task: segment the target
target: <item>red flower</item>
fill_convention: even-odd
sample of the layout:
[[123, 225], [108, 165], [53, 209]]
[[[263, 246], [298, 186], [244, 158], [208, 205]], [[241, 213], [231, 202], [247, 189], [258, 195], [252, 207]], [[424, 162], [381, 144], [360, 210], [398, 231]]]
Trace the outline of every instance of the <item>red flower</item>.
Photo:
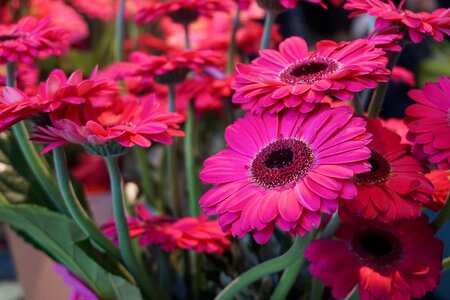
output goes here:
[[450, 125], [449, 121], [450, 103], [449, 99], [450, 89], [450, 77], [440, 77], [438, 82], [429, 82], [425, 84], [422, 90], [410, 90], [408, 96], [417, 102], [419, 102], [408, 107], [405, 112], [406, 116], [405, 121], [409, 129], [407, 136], [409, 140], [413, 141], [415, 153], [420, 159], [427, 159], [432, 163], [437, 164], [438, 168], [444, 170], [450, 169]]
[[392, 71], [391, 76], [391, 80], [396, 83], [402, 83], [407, 85], [411, 87], [413, 87], [416, 85], [415, 81], [415, 77], [414, 73], [403, 67], [399, 66], [395, 66]]
[[52, 55], [61, 55], [68, 47], [67, 32], [61, 28], [54, 26], [51, 22], [50, 18], [39, 19], [32, 17], [22, 17], [17, 24], [7, 25], [0, 25], [0, 64], [4, 64], [11, 61], [16, 61], [31, 62], [36, 58], [45, 58]]
[[233, 99], [233, 103], [240, 103], [244, 109], [249, 109], [253, 112], [258, 113], [266, 110], [277, 112], [286, 107], [291, 108], [297, 108], [302, 112], [309, 112], [317, 102], [321, 102], [328, 95], [332, 96], [341, 100], [349, 100], [353, 98], [355, 93], [367, 88], [373, 88], [381, 81], [386, 81], [389, 72], [386, 68], [387, 59], [383, 56], [384, 52], [367, 43], [367, 40], [357, 40], [350, 42], [336, 43], [332, 41], [322, 41], [317, 44], [317, 51], [309, 52], [305, 41], [299, 37], [292, 37], [283, 41], [279, 47], [280, 51], [270, 50], [260, 50], [261, 57], [256, 59], [249, 65], [237, 65], [236, 83], [231, 87], [236, 89]]
[[315, 240], [306, 248], [305, 257], [311, 262], [310, 271], [313, 276], [323, 281], [325, 285], [331, 287], [333, 297], [341, 299], [346, 297], [357, 284], [361, 300], [375, 300], [379, 299], [402, 300], [408, 300], [412, 298], [421, 298], [426, 292], [434, 290], [438, 286], [442, 268], [443, 242], [433, 237], [434, 231], [427, 223], [426, 216], [415, 220], [408, 220], [385, 223], [364, 220], [360, 220], [350, 223], [343, 223], [337, 233], [338, 240]]
[[[29, 95], [37, 93], [36, 92], [39, 76], [39, 71], [35, 63], [29, 63], [17, 62], [16, 65], [15, 76], [17, 88], [22, 91]], [[0, 67], [0, 87], [6, 86], [6, 65]]]
[[88, 101], [82, 106], [69, 106], [66, 111], [59, 110], [50, 114], [52, 125], [44, 126], [37, 126], [32, 135], [32, 141], [50, 144], [41, 152], [45, 153], [58, 146], [69, 143], [83, 144], [89, 152], [98, 155], [95, 145], [103, 145], [107, 147], [117, 145], [124, 147], [132, 147], [136, 145], [144, 147], [150, 147], [152, 141], [168, 144], [172, 143], [172, 136], [183, 136], [178, 124], [183, 119], [179, 114], [165, 112], [160, 108], [160, 104], [151, 97], [143, 99], [132, 98], [117, 98], [108, 106], [96, 106], [96, 101]]
[[450, 172], [447, 170], [434, 170], [429, 173], [424, 175], [433, 183], [434, 189], [432, 200], [426, 207], [430, 209], [436, 211], [440, 210], [444, 205], [446, 201], [448, 194], [450, 190]]
[[154, 21], [164, 15], [170, 16], [174, 22], [181, 23], [190, 23], [196, 20], [200, 15], [208, 17], [211, 17], [213, 13], [218, 11], [227, 12], [229, 11], [229, 7], [223, 3], [227, 3], [219, 0], [172, 0], [165, 2], [155, 2], [139, 10], [136, 16], [136, 21], [138, 24], [150, 22]]
[[356, 175], [354, 180], [358, 191], [357, 196], [354, 200], [345, 200], [339, 210], [341, 218], [346, 221], [355, 217], [363, 217], [367, 219], [375, 219], [382, 222], [389, 222], [400, 219], [417, 217], [421, 214], [420, 207], [430, 202], [433, 188], [429, 180], [422, 174], [428, 171], [426, 167], [409, 153], [409, 146], [400, 143], [400, 136], [382, 126], [378, 119], [367, 119], [367, 131], [373, 135], [373, 139], [369, 145], [372, 155], [369, 161], [372, 166], [371, 171]]
[[[247, 53], [253, 54], [258, 53], [263, 31], [263, 27], [260, 23], [253, 21], [249, 21], [244, 24], [246, 25], [239, 28], [236, 35], [236, 39], [238, 47]], [[281, 42], [282, 38], [279, 32], [279, 24], [274, 24], [271, 30], [270, 41], [270, 48], [275, 47], [275, 45]]]
[[356, 194], [355, 186], [350, 180], [353, 174], [365, 172], [368, 168], [366, 160], [371, 155], [366, 146], [371, 135], [365, 134], [364, 120], [354, 117], [348, 108], [342, 107], [331, 109], [326, 105], [318, 105], [315, 110], [306, 115], [294, 110], [288, 110], [284, 113], [277, 114], [265, 113], [261, 115], [248, 114], [231, 125], [226, 129], [225, 136], [228, 147], [204, 161], [204, 168], [199, 175], [204, 184], [217, 184], [203, 195], [198, 203], [207, 214], [218, 214], [218, 221], [224, 231], [231, 229], [232, 233], [240, 238], [250, 231], [256, 241], [261, 244], [268, 242], [276, 225], [282, 230], [294, 235], [302, 235], [320, 225], [321, 213], [332, 214], [337, 208], [337, 197], [352, 199]]
[[431, 13], [423, 12], [415, 13], [409, 10], [402, 8], [406, 0], [402, 0], [397, 7], [391, 0], [348, 0], [344, 6], [345, 9], [352, 11], [350, 17], [357, 16], [363, 14], [368, 14], [377, 17], [375, 28], [381, 30], [392, 25], [399, 25], [408, 30], [409, 36], [414, 43], [420, 42], [424, 35], [428, 35], [441, 42], [444, 38], [444, 34], [450, 35], [450, 9], [438, 9]]

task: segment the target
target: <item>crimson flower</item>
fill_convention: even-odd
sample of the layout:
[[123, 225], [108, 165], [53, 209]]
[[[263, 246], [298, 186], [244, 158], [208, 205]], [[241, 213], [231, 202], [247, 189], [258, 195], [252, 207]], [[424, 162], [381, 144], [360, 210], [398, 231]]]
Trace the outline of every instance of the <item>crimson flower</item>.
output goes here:
[[439, 77], [439, 82], [429, 82], [425, 84], [422, 90], [412, 90], [408, 92], [409, 97], [418, 102], [410, 106], [405, 110], [406, 116], [405, 121], [409, 129], [407, 136], [413, 143], [416, 156], [422, 159], [427, 159], [432, 163], [437, 164], [438, 168], [444, 170], [450, 169], [450, 124], [449, 120], [450, 104], [449, 98], [450, 90], [450, 77]]
[[345, 9], [352, 11], [350, 17], [357, 16], [363, 14], [368, 14], [377, 17], [375, 27], [378, 31], [393, 25], [399, 25], [407, 30], [410, 38], [416, 44], [422, 40], [424, 35], [428, 35], [439, 41], [444, 40], [444, 34], [450, 35], [450, 9], [438, 9], [431, 13], [425, 12], [421, 12], [415, 13], [409, 10], [402, 8], [406, 0], [401, 0], [397, 7], [392, 0], [347, 0], [344, 6]]
[[332, 214], [337, 208], [337, 197], [351, 199], [356, 196], [356, 189], [351, 180], [352, 176], [366, 171], [369, 167], [366, 160], [370, 155], [367, 145], [370, 135], [365, 132], [365, 123], [361, 118], [353, 117], [352, 111], [345, 107], [331, 109], [324, 103], [308, 114], [302, 114], [295, 110], [289, 110], [281, 114], [266, 113], [261, 115], [248, 114], [226, 129], [225, 136], [228, 148], [212, 156], [205, 161], [200, 177], [204, 184], [217, 184], [203, 195], [198, 203], [207, 214], [218, 214], [218, 221], [224, 231], [231, 229], [233, 234], [241, 238], [249, 231], [260, 245], [268, 241], [276, 225], [283, 231], [301, 235], [320, 225], [321, 213]]
[[433, 187], [429, 180], [423, 175], [428, 169], [411, 155], [409, 145], [400, 144], [400, 136], [382, 126], [378, 119], [367, 119], [367, 131], [373, 135], [373, 139], [368, 146], [372, 153], [369, 161], [372, 166], [370, 171], [356, 175], [354, 180], [358, 191], [355, 200], [345, 201], [339, 210], [341, 218], [346, 221], [355, 217], [362, 217], [368, 219], [375, 219], [382, 222], [389, 222], [400, 219], [418, 217], [421, 213], [420, 207], [430, 202]]
[[8, 62], [16, 61], [31, 62], [36, 58], [45, 58], [54, 55], [61, 55], [67, 49], [68, 43], [68, 39], [67, 32], [61, 28], [54, 25], [49, 18], [39, 19], [27, 16], [20, 19], [16, 24], [6, 25], [0, 25], [0, 64], [4, 64]]
[[447, 170], [434, 170], [429, 173], [425, 175], [432, 183], [434, 187], [434, 190], [432, 200], [426, 207], [430, 209], [436, 211], [440, 210], [444, 206], [446, 202], [447, 196], [450, 191], [450, 172]]
[[322, 41], [317, 44], [317, 51], [309, 52], [305, 41], [299, 37], [292, 37], [283, 41], [279, 47], [280, 51], [270, 50], [260, 50], [260, 57], [252, 61], [250, 65], [237, 65], [236, 81], [232, 87], [237, 90], [233, 97], [233, 102], [241, 104], [244, 109], [249, 109], [253, 112], [258, 113], [267, 110], [274, 112], [280, 111], [285, 107], [298, 109], [302, 112], [307, 112], [313, 109], [315, 103], [320, 102], [328, 95], [341, 100], [349, 100], [353, 98], [355, 93], [367, 88], [375, 88], [380, 81], [387, 81], [387, 76], [389, 72], [386, 68], [387, 59], [383, 56], [384, 52], [362, 39], [349, 42], [336, 43], [332, 41]]

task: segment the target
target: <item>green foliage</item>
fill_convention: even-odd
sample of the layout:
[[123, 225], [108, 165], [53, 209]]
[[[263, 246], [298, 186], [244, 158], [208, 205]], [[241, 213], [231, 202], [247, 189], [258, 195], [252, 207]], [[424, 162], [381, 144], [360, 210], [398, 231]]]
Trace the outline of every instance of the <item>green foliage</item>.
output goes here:
[[66, 267], [90, 286], [101, 299], [114, 300], [124, 299], [131, 300], [138, 300], [142, 299], [139, 290], [134, 286], [121, 277], [112, 274], [99, 264], [99, 260], [93, 258], [85, 253], [85, 252], [80, 246], [87, 237], [76, 225], [73, 220], [61, 214], [36, 205], [23, 204], [19, 205], [0, 205], [0, 221], [4, 221], [16, 230], [27, 233], [28, 238], [32, 240], [40, 248]]
[[440, 76], [450, 76], [450, 42], [446, 41], [440, 43], [436, 42], [432, 43], [431, 46], [432, 53], [431, 57], [422, 61], [420, 65], [419, 69], [418, 84], [420, 88], [424, 83], [432, 81], [436, 82]]

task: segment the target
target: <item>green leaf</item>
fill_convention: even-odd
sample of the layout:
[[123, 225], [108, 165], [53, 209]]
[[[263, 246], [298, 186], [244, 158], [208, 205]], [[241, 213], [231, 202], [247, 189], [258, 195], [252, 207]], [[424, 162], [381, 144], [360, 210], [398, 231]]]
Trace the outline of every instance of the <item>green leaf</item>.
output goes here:
[[141, 300], [142, 298], [138, 289], [121, 277], [116, 276], [108, 272], [93, 259], [84, 252], [77, 244], [88, 237], [76, 226], [73, 220], [59, 213], [54, 212], [40, 206], [27, 204], [13, 205], [4, 205], [0, 204], [0, 221], [4, 221], [17, 230], [26, 232], [28, 237], [30, 238], [55, 259], [66, 267], [86, 283], [101, 299], [114, 300], [119, 300], [123, 299], [132, 300]]

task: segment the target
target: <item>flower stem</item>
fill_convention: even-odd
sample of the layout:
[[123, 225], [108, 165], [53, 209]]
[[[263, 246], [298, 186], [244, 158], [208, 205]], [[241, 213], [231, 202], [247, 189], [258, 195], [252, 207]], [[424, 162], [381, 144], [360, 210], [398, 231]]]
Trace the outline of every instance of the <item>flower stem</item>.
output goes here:
[[347, 296], [344, 300], [358, 300], [360, 299], [358, 291], [358, 286], [357, 284]]
[[236, 41], [236, 34], [238, 29], [240, 25], [240, 13], [241, 11], [239, 5], [236, 11], [236, 14], [233, 20], [233, 24], [230, 41], [228, 51], [228, 60], [226, 69], [226, 73], [229, 74], [233, 72], [235, 65], [235, 57], [237, 48]]
[[190, 45], [189, 30], [189, 24], [188, 22], [184, 22], [184, 26], [185, 40], [185, 50], [190, 49]]
[[161, 209], [156, 201], [154, 193], [154, 189], [152, 180], [147, 160], [147, 152], [144, 148], [140, 147], [134, 147], [134, 152], [137, 160], [141, 178], [141, 184], [146, 200], [146, 202], [158, 208], [158, 211], [162, 212]]
[[443, 227], [450, 219], [450, 191], [449, 191], [443, 208], [440, 210], [438, 214], [435, 218], [431, 223], [431, 226], [437, 231]]
[[124, 16], [125, 4], [125, 0], [120, 0], [118, 9], [116, 17], [115, 32], [114, 57], [115, 61], [122, 61], [123, 59], [123, 52], [124, 30]]
[[7, 205], [11, 204], [9, 202], [6, 198], [3, 193], [0, 192], [0, 205]]
[[199, 207], [197, 203], [199, 199], [199, 194], [197, 188], [197, 184], [196, 180], [198, 176], [195, 167], [195, 162], [194, 145], [193, 141], [194, 137], [194, 122], [195, 114], [192, 100], [189, 105], [187, 120], [185, 124], [185, 133], [184, 144], [185, 166], [189, 199], [190, 214], [193, 216], [197, 216], [199, 213]]
[[[38, 181], [52, 202], [59, 211], [68, 214], [67, 209], [61, 201], [61, 195], [54, 178], [50, 171], [49, 165], [47, 163], [29, 140], [29, 134], [24, 122], [21, 122], [12, 126], [12, 130], [22, 153], [28, 165]], [[6, 75], [7, 86], [11, 87], [15, 87], [15, 78], [14, 74], [15, 68], [14, 62], [8, 62], [6, 65], [7, 77]]]
[[319, 236], [319, 238], [326, 239], [331, 238], [337, 230], [339, 227], [341, 223], [341, 221], [339, 217], [338, 212], [335, 212], [328, 223], [325, 228]]
[[309, 239], [304, 237], [297, 237], [294, 243], [288, 251], [282, 255], [278, 257], [262, 263], [247, 271], [232, 281], [220, 294], [216, 296], [215, 300], [231, 300], [243, 289], [250, 284], [263, 277], [269, 274], [280, 271], [287, 268], [297, 261], [303, 254]]
[[321, 281], [314, 278], [312, 278], [312, 283], [311, 287], [310, 300], [321, 300], [322, 298], [324, 287]]
[[352, 102], [354, 109], [356, 115], [362, 115], [364, 111], [363, 110], [361, 103], [360, 94], [358, 93], [356, 93], [352, 101]]
[[442, 272], [446, 271], [450, 269], [450, 257], [446, 257], [448, 258], [443, 259], [442, 264], [443, 267]]
[[145, 299], [166, 299], [165, 295], [162, 295], [155, 280], [146, 273], [142, 265], [138, 264], [138, 260], [133, 250], [131, 238], [129, 234], [129, 229], [125, 213], [123, 189], [123, 183], [119, 168], [117, 157], [104, 157], [108, 168], [112, 195], [114, 220], [116, 224], [118, 236], [120, 252], [121, 252], [123, 261], [128, 269], [133, 275]]
[[79, 226], [94, 242], [96, 244], [115, 259], [120, 261], [121, 259], [120, 253], [114, 244], [104, 236], [104, 235], [92, 221], [79, 201], [76, 195], [70, 180], [69, 173], [66, 162], [64, 150], [60, 147], [58, 147], [53, 150], [53, 158], [57, 179], [62, 195], [64, 201], [72, 217]]
[[[368, 118], [374, 118], [378, 116], [382, 107], [385, 97], [389, 84], [389, 80], [386, 82], [380, 82], [377, 87], [373, 94], [369, 104], [368, 113]], [[392, 52], [390, 56], [388, 62], [387, 67], [391, 72], [398, 60], [402, 52]], [[388, 78], [390, 80], [390, 74]]]
[[271, 35], [271, 31], [277, 15], [277, 12], [276, 12], [272, 10], [266, 10], [266, 14], [265, 18], [264, 29], [263, 34], [261, 39], [260, 50], [266, 49], [269, 48], [270, 39]]

